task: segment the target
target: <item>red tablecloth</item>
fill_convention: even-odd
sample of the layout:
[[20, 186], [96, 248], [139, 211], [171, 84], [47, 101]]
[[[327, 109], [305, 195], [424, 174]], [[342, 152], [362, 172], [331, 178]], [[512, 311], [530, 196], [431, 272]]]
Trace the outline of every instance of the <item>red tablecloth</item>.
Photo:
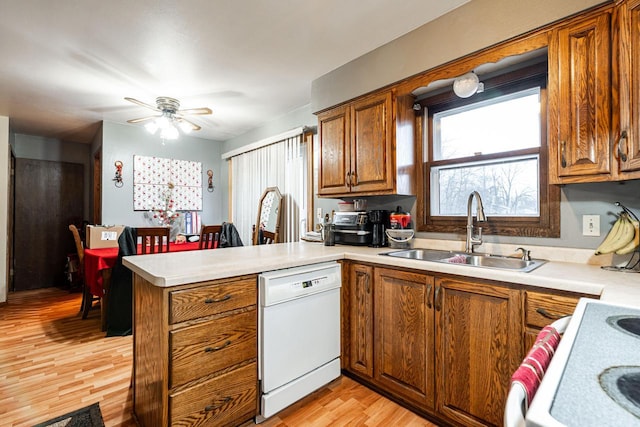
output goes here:
[[[94, 295], [102, 297], [103, 293], [102, 270], [112, 268], [116, 262], [118, 254], [118, 247], [112, 248], [90, 249], [84, 249], [84, 266], [85, 282], [90, 292]], [[200, 242], [186, 242], [188, 243], [178, 244], [173, 243], [169, 245], [169, 252], [197, 250]]]

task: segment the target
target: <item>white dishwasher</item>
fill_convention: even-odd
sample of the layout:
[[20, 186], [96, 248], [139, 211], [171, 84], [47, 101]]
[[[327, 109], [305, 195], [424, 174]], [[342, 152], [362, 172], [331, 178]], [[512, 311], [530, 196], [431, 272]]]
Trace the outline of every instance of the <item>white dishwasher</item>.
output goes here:
[[329, 262], [268, 272], [259, 275], [259, 306], [258, 349], [261, 402], [260, 414], [256, 419], [257, 424], [338, 377], [340, 372], [340, 304], [341, 271], [339, 263]]

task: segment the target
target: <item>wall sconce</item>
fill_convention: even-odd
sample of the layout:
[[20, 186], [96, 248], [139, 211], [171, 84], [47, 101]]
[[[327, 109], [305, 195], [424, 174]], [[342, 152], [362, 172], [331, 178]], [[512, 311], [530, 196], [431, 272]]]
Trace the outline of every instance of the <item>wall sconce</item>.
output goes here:
[[208, 186], [207, 191], [209, 192], [213, 192], [215, 187], [213, 185], [213, 172], [210, 168], [207, 172], [208, 178]]
[[461, 98], [467, 98], [477, 93], [483, 92], [484, 88], [484, 84], [480, 82], [478, 76], [473, 72], [469, 72], [455, 79], [453, 85], [453, 90], [456, 95]]
[[112, 180], [114, 181], [117, 188], [121, 188], [123, 185], [122, 175], [122, 171], [123, 163], [120, 161], [115, 161], [114, 165], [116, 166], [115, 176]]

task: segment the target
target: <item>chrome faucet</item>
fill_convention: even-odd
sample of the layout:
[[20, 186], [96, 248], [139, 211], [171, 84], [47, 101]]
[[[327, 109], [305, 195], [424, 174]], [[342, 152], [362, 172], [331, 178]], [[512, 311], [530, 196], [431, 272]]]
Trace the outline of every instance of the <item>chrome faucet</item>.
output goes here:
[[465, 248], [465, 253], [473, 253], [473, 247], [482, 244], [482, 227], [478, 227], [478, 233], [474, 237], [474, 230], [472, 212], [472, 202], [475, 195], [477, 206], [477, 212], [476, 214], [478, 223], [486, 221], [486, 217], [484, 213], [482, 201], [480, 195], [477, 191], [473, 191], [469, 196], [468, 200], [467, 211], [466, 241]]

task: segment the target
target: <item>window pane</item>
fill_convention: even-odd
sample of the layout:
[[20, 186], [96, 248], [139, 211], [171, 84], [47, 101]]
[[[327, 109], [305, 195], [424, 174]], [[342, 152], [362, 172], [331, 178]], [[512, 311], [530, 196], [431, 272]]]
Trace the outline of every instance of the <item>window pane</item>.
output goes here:
[[433, 114], [433, 126], [434, 130], [433, 141], [434, 160], [452, 159], [482, 154], [490, 154], [540, 146], [540, 87], [511, 94]]
[[[489, 216], [539, 216], [539, 157], [535, 156], [490, 162], [434, 167], [431, 172], [431, 216], [466, 216], [467, 212], [468, 197], [473, 190], [478, 191], [482, 198], [485, 214]], [[475, 202], [473, 209], [475, 213]]]

